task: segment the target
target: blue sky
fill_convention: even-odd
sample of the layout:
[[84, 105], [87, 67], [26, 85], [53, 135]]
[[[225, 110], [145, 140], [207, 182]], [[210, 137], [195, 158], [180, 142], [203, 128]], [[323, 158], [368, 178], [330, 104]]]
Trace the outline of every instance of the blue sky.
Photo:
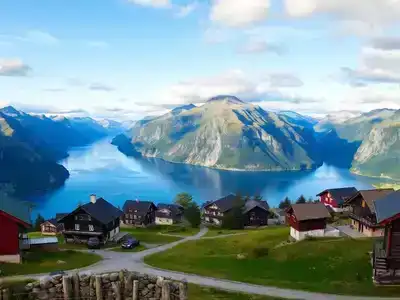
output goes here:
[[254, 101], [265, 109], [289, 109], [308, 114], [320, 115], [342, 110], [369, 110], [382, 107], [400, 108], [400, 0], [206, 0], [47, 0], [1, 0], [0, 5], [0, 106], [11, 104], [28, 111], [54, 113], [83, 110], [93, 116], [123, 119], [135, 119], [147, 114], [161, 113], [172, 106], [190, 102], [199, 103], [216, 94], [234, 94], [245, 100]]

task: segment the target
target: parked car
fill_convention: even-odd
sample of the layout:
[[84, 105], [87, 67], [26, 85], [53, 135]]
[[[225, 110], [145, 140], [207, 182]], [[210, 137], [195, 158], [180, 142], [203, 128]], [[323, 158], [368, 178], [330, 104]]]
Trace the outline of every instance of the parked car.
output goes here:
[[125, 241], [121, 243], [121, 248], [126, 249], [132, 249], [140, 245], [140, 242], [136, 239], [132, 237], [129, 238], [125, 240]]
[[100, 247], [100, 240], [96, 237], [92, 237], [88, 239], [87, 245], [89, 249], [99, 249]]

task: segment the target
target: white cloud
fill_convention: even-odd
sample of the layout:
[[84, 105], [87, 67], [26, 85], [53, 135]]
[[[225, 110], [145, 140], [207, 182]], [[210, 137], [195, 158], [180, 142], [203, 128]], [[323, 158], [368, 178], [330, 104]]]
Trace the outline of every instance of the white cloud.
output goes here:
[[128, 0], [128, 2], [143, 6], [153, 7], [158, 8], [163, 8], [170, 7], [171, 4], [169, 0]]
[[30, 66], [22, 62], [22, 60], [18, 59], [10, 59], [0, 58], [0, 76], [28, 76], [31, 70], [32, 70]]
[[270, 0], [212, 0], [212, 3], [210, 15], [210, 20], [227, 26], [234, 27], [241, 27], [251, 25], [257, 23], [266, 19], [270, 5]]
[[247, 53], [251, 54], [258, 53], [264, 53], [268, 52], [270, 53], [274, 53], [278, 55], [283, 55], [286, 51], [285, 47], [283, 45], [276, 43], [271, 43], [266, 41], [258, 40], [250, 40], [249, 42], [245, 44], [240, 46], [238, 50], [239, 53]]
[[96, 82], [89, 85], [89, 89], [95, 91], [99, 91], [110, 92], [115, 90], [115, 88], [103, 83], [97, 82]]
[[400, 1], [396, 0], [285, 0], [285, 5], [288, 15], [295, 17], [307, 17], [317, 13], [330, 15], [333, 17], [340, 20], [357, 20], [368, 24], [383, 25], [398, 22], [400, 17]]
[[198, 4], [197, 2], [193, 2], [186, 5], [181, 6], [177, 6], [178, 12], [176, 13], [176, 17], [181, 18], [188, 16], [190, 14], [197, 9], [199, 5]]
[[31, 30], [27, 32], [25, 36], [21, 37], [21, 39], [25, 41], [39, 44], [52, 45], [56, 44], [60, 41], [57, 38], [50, 34], [50, 33], [38, 30]]
[[268, 78], [271, 87], [300, 87], [304, 85], [303, 81], [297, 76], [293, 74], [289, 73], [273, 73], [268, 76]]

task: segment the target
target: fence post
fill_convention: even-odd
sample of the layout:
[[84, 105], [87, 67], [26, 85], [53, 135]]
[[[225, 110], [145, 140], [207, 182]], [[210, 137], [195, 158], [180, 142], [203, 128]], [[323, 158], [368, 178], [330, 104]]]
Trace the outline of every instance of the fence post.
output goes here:
[[9, 290], [10, 289], [3, 289], [1, 295], [2, 293], [2, 300], [8, 300], [10, 299]]
[[96, 300], [103, 300], [102, 294], [101, 277], [100, 275], [96, 275], [95, 282], [96, 298]]
[[69, 300], [70, 298], [71, 291], [70, 290], [70, 278], [67, 276], [63, 276], [62, 280], [63, 288], [64, 300]]
[[80, 284], [79, 277], [77, 273], [74, 273], [72, 276], [72, 282], [73, 290], [74, 300], [79, 300], [80, 298]]
[[132, 298], [134, 300], [138, 300], [139, 298], [139, 281], [137, 280], [133, 280]]
[[122, 300], [121, 295], [121, 283], [119, 282], [112, 282], [112, 287], [115, 294], [115, 299], [118, 300]]
[[161, 300], [170, 300], [170, 282], [169, 280], [165, 280], [163, 281], [162, 290], [162, 295]]
[[125, 275], [122, 269], [119, 273], [119, 277], [120, 285], [121, 294], [124, 295], [125, 293]]
[[179, 300], [188, 300], [188, 287], [187, 282], [181, 282], [179, 285]]

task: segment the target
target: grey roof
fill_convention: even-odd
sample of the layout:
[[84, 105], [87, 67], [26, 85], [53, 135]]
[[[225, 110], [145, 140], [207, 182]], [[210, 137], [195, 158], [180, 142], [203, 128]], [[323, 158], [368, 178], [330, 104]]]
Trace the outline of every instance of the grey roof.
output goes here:
[[126, 213], [128, 209], [138, 210], [137, 211], [137, 213], [142, 214], [146, 214], [149, 210], [151, 206], [155, 206], [154, 202], [148, 201], [132, 200], [128, 200], [124, 203], [123, 207], [123, 211]]
[[250, 211], [256, 207], [258, 207], [266, 211], [269, 211], [269, 206], [267, 202], [265, 201], [249, 200], [245, 202], [243, 214], [244, 212], [244, 214]]
[[69, 214], [67, 213], [57, 213], [55, 218], [57, 221], [61, 219], [67, 215]]
[[286, 216], [286, 211], [284, 209], [276, 208], [272, 208], [271, 211], [277, 215], [282, 217]]
[[[95, 203], [90, 202], [83, 205], [79, 207], [69, 214], [68, 215], [74, 214], [81, 209], [91, 216], [95, 219], [104, 224], [107, 224], [112, 221], [123, 215], [122, 211], [111, 204], [103, 198], [98, 198]], [[66, 216], [58, 220], [58, 222], [62, 222], [62, 221]]]
[[331, 216], [328, 210], [323, 203], [319, 202], [317, 203], [311, 203], [295, 204], [291, 205], [291, 206], [288, 210], [289, 214], [292, 210], [294, 212], [293, 213], [296, 217], [298, 221], [302, 221], [316, 219], [323, 219], [328, 218]]
[[398, 191], [390, 193], [387, 195], [381, 198], [377, 199], [379, 201], [373, 201], [373, 204], [375, 211], [378, 224], [385, 220], [393, 217], [399, 214], [400, 214], [400, 190], [398, 190]]
[[226, 196], [212, 202], [207, 203], [204, 207], [204, 208], [210, 206], [214, 204], [219, 208], [221, 212], [225, 212], [233, 208], [234, 203], [237, 195], [231, 194], [227, 196]]
[[356, 194], [359, 191], [354, 187], [344, 187], [346, 188], [341, 188], [327, 189], [316, 195], [319, 196], [320, 196], [325, 193], [329, 192], [337, 203], [339, 204], [343, 204], [344, 201], [349, 198]]
[[29, 225], [31, 224], [30, 214], [30, 210], [28, 204], [13, 198], [6, 195], [0, 194], [0, 211], [2, 211], [16, 218]]

